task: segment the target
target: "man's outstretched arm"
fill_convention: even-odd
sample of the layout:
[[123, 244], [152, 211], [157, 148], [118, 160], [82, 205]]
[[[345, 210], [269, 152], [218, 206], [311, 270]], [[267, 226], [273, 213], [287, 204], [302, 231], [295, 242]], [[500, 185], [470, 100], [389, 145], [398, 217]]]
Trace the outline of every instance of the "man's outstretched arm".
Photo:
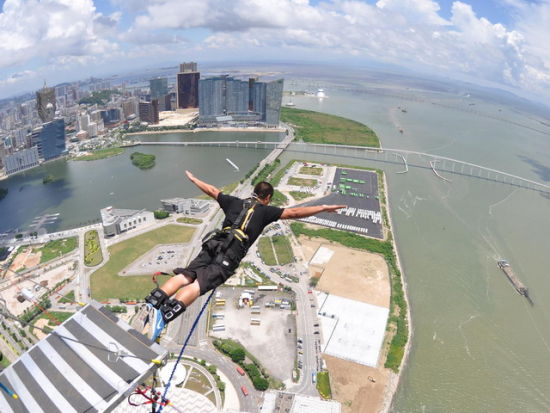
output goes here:
[[292, 219], [303, 218], [315, 215], [321, 212], [334, 212], [339, 209], [346, 208], [346, 205], [321, 205], [317, 206], [295, 207], [285, 208], [281, 216], [281, 219]]
[[199, 189], [209, 196], [217, 200], [218, 196], [221, 191], [216, 187], [205, 182], [195, 177], [190, 171], [186, 170], [186, 174], [189, 180], [195, 184]]

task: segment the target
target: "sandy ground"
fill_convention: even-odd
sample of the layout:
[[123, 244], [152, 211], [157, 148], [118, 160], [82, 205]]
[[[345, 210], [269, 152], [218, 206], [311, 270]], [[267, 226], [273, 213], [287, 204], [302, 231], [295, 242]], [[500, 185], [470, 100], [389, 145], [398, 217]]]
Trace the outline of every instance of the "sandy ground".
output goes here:
[[1, 296], [6, 302], [8, 310], [13, 314], [17, 316], [21, 314], [25, 309], [33, 305], [33, 304], [28, 301], [21, 303], [15, 299], [23, 288], [30, 289], [36, 298], [45, 291], [43, 287], [35, 291], [36, 285], [45, 280], [47, 281], [50, 288], [64, 279], [73, 277], [76, 274], [71, 269], [73, 265], [72, 261], [69, 262], [46, 272], [38, 271], [39, 277], [33, 278], [32, 281], [26, 280], [18, 283], [1, 292]]
[[[319, 247], [323, 246], [332, 250], [334, 254], [328, 263], [324, 265], [321, 278], [318, 284], [317, 289], [331, 294], [379, 306], [389, 308], [391, 292], [388, 268], [383, 257], [379, 255], [347, 248], [321, 239], [315, 239], [309, 240], [302, 235], [299, 239], [307, 259], [310, 260]], [[321, 270], [317, 267], [310, 267], [312, 276]]]
[[[48, 324], [48, 320], [46, 319], [39, 319], [35, 324], [35, 326], [39, 328], [43, 328]], [[38, 339], [41, 340], [47, 336], [43, 331], [36, 329], [34, 329], [33, 332]]]
[[[322, 265], [310, 266], [310, 276], [321, 274], [316, 289], [339, 296], [387, 308], [390, 304], [391, 290], [388, 267], [383, 257], [379, 255], [344, 247], [320, 238], [309, 239], [301, 235], [299, 239], [305, 258], [309, 262], [321, 246], [331, 249], [334, 253], [328, 262]], [[331, 356], [323, 355], [329, 372], [333, 399], [342, 403], [342, 412], [347, 413], [377, 413], [384, 409], [387, 399], [388, 390], [395, 391], [388, 388], [389, 383], [390, 371], [381, 366], [377, 368], [366, 366]], [[374, 381], [369, 380], [370, 376]]]
[[[378, 413], [381, 409], [384, 399], [389, 376], [389, 371], [386, 369], [377, 369], [330, 356], [324, 355], [330, 375], [330, 382], [333, 399], [337, 400], [342, 403], [342, 413]], [[369, 380], [370, 376], [374, 381]]]
[[[10, 267], [11, 271], [15, 272], [22, 268], [32, 268], [40, 263], [41, 256], [41, 252], [35, 253], [32, 252], [33, 248], [31, 247], [26, 247], [20, 251], [13, 261]], [[8, 272], [8, 277], [13, 276], [13, 273]]]

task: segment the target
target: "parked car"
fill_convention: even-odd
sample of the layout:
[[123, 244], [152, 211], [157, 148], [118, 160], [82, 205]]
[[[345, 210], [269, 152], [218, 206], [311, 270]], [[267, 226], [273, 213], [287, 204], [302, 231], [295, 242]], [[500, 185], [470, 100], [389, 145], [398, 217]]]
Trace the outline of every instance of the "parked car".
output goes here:
[[248, 390], [247, 390], [246, 386], [242, 385], [244, 386], [241, 386], [241, 390], [244, 396], [248, 396], [249, 394]]

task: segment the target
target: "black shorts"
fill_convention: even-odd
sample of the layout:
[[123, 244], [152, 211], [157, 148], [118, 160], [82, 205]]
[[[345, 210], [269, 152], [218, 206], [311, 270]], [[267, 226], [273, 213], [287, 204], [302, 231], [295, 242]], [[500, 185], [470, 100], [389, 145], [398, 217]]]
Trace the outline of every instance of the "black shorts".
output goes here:
[[208, 251], [203, 248], [196, 258], [192, 260], [188, 267], [185, 268], [182, 273], [188, 276], [194, 280], [197, 280], [200, 288], [200, 295], [204, 295], [205, 293], [214, 289], [225, 282], [235, 271], [239, 264], [237, 260], [229, 258], [225, 255], [217, 256], [212, 256]]

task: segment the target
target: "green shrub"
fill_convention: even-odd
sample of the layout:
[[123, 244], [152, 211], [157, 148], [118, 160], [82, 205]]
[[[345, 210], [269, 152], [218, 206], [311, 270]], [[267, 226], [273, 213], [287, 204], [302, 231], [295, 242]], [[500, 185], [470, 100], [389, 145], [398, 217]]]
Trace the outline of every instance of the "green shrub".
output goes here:
[[162, 210], [156, 210], [155, 209], [154, 214], [155, 219], [165, 219], [169, 217], [169, 212]]

